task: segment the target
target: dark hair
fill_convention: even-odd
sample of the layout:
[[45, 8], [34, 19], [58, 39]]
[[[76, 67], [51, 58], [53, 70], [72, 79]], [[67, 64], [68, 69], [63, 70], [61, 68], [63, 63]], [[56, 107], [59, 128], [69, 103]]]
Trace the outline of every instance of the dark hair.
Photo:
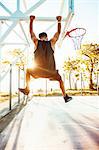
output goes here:
[[47, 33], [43, 32], [39, 34], [39, 38], [43, 37], [47, 37]]

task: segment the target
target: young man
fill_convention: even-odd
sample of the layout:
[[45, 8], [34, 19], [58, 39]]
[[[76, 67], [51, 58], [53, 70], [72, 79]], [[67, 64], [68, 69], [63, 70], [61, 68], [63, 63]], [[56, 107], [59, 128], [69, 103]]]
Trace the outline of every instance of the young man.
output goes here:
[[59, 37], [61, 30], [61, 21], [62, 17], [60, 16], [58, 16], [56, 17], [58, 25], [57, 30], [57, 31], [53, 37], [49, 41], [47, 35], [45, 32], [40, 33], [39, 36], [40, 40], [39, 41], [35, 34], [33, 30], [33, 22], [35, 18], [35, 16], [30, 16], [30, 32], [31, 38], [34, 43], [35, 47], [34, 56], [34, 60], [36, 64], [35, 68], [29, 69], [27, 69], [26, 74], [26, 88], [22, 89], [21, 88], [18, 90], [26, 95], [28, 95], [30, 91], [29, 87], [30, 77], [31, 75], [34, 78], [49, 78], [50, 80], [54, 80], [58, 81], [62, 92], [62, 94], [64, 98], [65, 102], [67, 102], [72, 99], [72, 98], [68, 96], [65, 92], [64, 84], [60, 75], [56, 69], [55, 61], [54, 56], [55, 45]]

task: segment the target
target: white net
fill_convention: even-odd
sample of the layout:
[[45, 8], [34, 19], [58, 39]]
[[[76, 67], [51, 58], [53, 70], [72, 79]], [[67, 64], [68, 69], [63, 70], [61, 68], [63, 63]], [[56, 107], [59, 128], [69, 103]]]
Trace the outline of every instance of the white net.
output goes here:
[[74, 37], [76, 38], [73, 37], [71, 38], [73, 42], [75, 50], [77, 50], [81, 48], [81, 44], [82, 42], [83, 36], [79, 37]]
[[72, 29], [72, 30], [67, 32], [66, 35], [67, 36], [69, 36], [72, 40], [73, 41], [75, 50], [77, 50], [81, 48], [81, 46], [82, 40], [86, 32], [86, 29], [82, 28], [74, 28], [76, 29]]

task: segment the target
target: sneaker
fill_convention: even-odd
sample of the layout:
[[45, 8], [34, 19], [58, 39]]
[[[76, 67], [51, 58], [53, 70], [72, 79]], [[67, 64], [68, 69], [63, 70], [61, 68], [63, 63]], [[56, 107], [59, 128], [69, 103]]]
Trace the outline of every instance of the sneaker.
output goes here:
[[29, 89], [25, 88], [24, 89], [20, 88], [19, 87], [19, 91], [23, 93], [24, 95], [28, 95], [30, 91]]
[[66, 96], [64, 96], [65, 103], [69, 102], [72, 98], [73, 97], [71, 97], [66, 94]]

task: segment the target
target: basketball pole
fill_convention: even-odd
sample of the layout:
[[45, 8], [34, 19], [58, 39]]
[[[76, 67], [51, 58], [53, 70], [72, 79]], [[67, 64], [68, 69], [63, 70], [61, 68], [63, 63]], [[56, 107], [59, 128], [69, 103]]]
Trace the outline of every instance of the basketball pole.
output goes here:
[[97, 69], [97, 95], [99, 95], [99, 71]]
[[83, 80], [82, 75], [82, 71], [81, 74], [81, 97], [82, 95], [82, 84]]
[[74, 15], [74, 13], [72, 12], [70, 12], [67, 17], [65, 21], [64, 29], [63, 30], [61, 35], [60, 40], [58, 43], [58, 45], [60, 48], [62, 44], [65, 36], [66, 35], [66, 31], [67, 31], [72, 19]]
[[[20, 65], [18, 68], [18, 89], [20, 88]], [[18, 105], [20, 102], [20, 91], [18, 90]]]
[[10, 64], [10, 76], [9, 89], [9, 110], [13, 109], [12, 108], [12, 64]]

